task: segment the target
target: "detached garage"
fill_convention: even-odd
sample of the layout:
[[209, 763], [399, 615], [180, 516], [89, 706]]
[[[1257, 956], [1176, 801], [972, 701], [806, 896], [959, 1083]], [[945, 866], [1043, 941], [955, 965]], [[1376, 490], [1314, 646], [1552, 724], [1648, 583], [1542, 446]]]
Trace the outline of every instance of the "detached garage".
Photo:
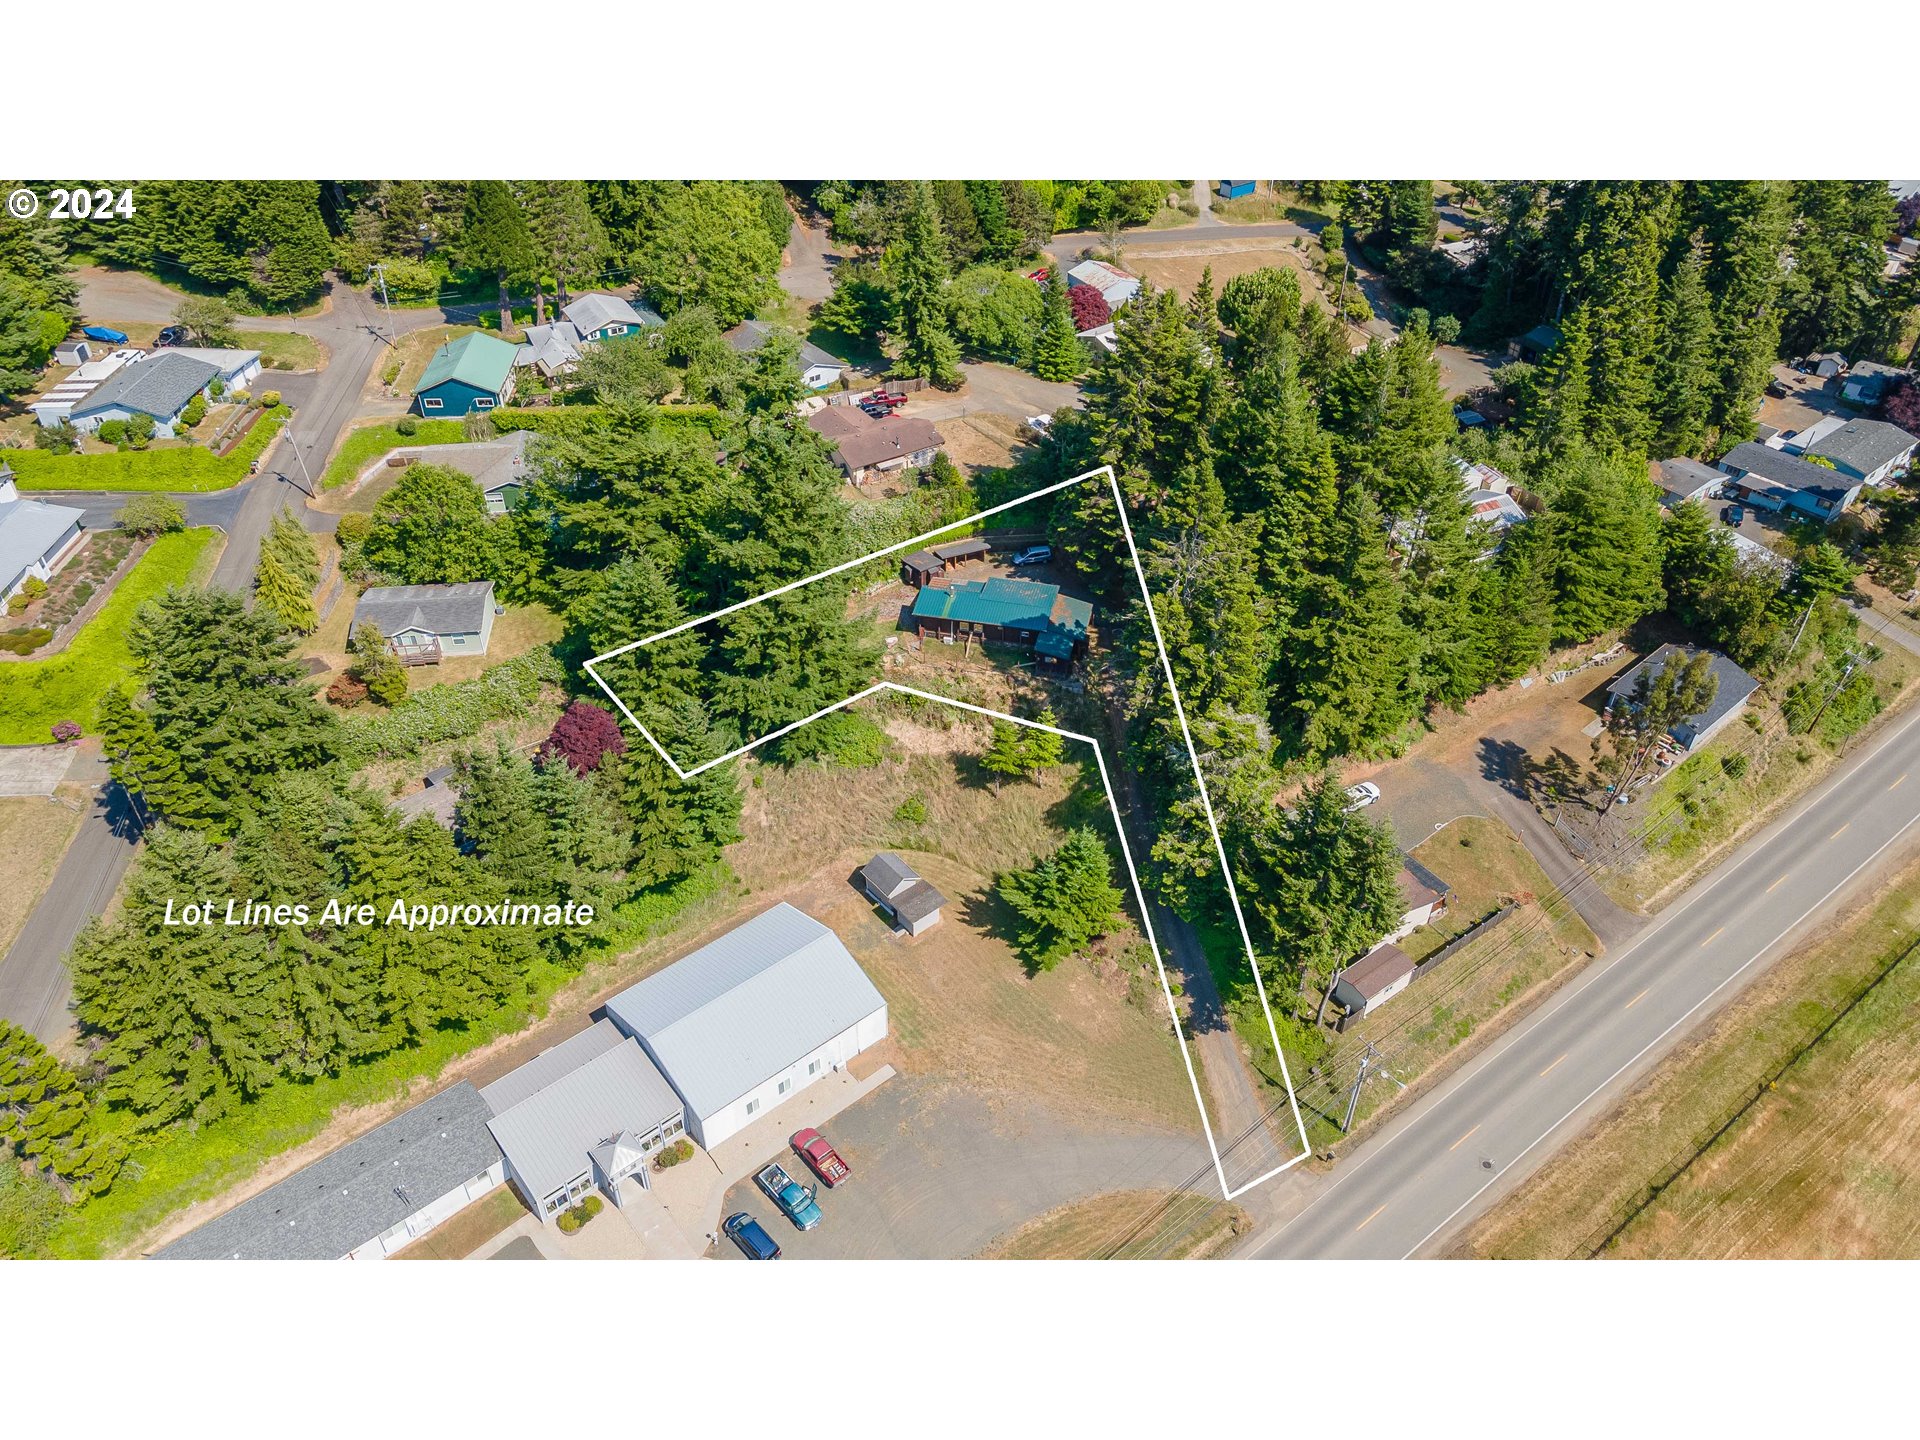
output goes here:
[[887, 1036], [887, 1003], [831, 929], [783, 902], [608, 1001], [605, 1012], [621, 1030], [638, 1041], [684, 1102], [688, 1130], [703, 1148], [711, 1148]]

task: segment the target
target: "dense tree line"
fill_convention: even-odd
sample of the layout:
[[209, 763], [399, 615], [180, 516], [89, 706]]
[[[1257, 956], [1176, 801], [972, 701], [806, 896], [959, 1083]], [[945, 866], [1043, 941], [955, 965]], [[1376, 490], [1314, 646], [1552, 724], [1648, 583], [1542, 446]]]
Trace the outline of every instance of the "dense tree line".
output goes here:
[[94, 243], [102, 257], [120, 264], [153, 271], [176, 283], [237, 294], [241, 299], [271, 306], [289, 306], [313, 297], [334, 260], [333, 240], [320, 212], [320, 184], [310, 181], [190, 181], [141, 182], [135, 214], [100, 221]]
[[[23, 220], [10, 216], [0, 230], [0, 403], [33, 388], [56, 345], [65, 337], [76, 317], [77, 288], [67, 271], [68, 254], [64, 229], [43, 210]], [[10, 193], [20, 182], [5, 182], [5, 189]]]

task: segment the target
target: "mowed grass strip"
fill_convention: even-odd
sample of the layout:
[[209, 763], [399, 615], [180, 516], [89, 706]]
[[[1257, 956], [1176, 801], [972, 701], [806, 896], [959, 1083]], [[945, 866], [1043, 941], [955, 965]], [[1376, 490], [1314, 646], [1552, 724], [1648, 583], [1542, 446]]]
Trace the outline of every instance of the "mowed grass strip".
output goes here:
[[[414, 434], [402, 434], [394, 423], [366, 425], [349, 431], [322, 473], [321, 486], [323, 491], [334, 490], [348, 483], [368, 465], [396, 448], [428, 446], [461, 442], [467, 438], [461, 421], [450, 419], [417, 421]], [[371, 495], [365, 505], [327, 503], [319, 507], [328, 510], [372, 509], [376, 495]]]
[[[1920, 1256], [1920, 959], [1907, 959], [1656, 1199], [1605, 1254], [1632, 1256]], [[1889, 877], [1872, 898], [1783, 959], [1528, 1183], [1470, 1230], [1451, 1252], [1462, 1257], [1582, 1258], [1616, 1225], [1645, 1186], [1684, 1160], [1792, 1056], [1804, 1049], [1867, 984], [1920, 937], [1920, 861]]]
[[[323, 347], [312, 336], [286, 331], [236, 331], [238, 348], [260, 351], [266, 370], [295, 371], [315, 370], [321, 367], [326, 357]], [[253, 383], [256, 390], [272, 388], [271, 375], [262, 375]]]
[[100, 612], [84, 626], [65, 651], [45, 660], [0, 664], [0, 744], [48, 743], [53, 724], [69, 719], [91, 731], [96, 707], [107, 688], [128, 678], [133, 664], [127, 634], [138, 606], [174, 585], [193, 583], [206, 574], [218, 552], [219, 531], [209, 528], [198, 528], [160, 537], [122, 581]]
[[1125, 1190], [1099, 1195], [1054, 1209], [996, 1241], [977, 1258], [1034, 1260], [1132, 1258], [1171, 1259], [1205, 1259], [1223, 1256], [1234, 1240], [1252, 1228], [1252, 1218], [1242, 1207], [1200, 1194], [1154, 1190]]
[[467, 1206], [423, 1237], [390, 1257], [397, 1260], [454, 1260], [463, 1259], [529, 1213], [509, 1183], [503, 1185]]
[[0, 888], [0, 957], [12, 946], [81, 824], [87, 796], [79, 786], [60, 786], [57, 799], [37, 797], [0, 798], [0, 872], [8, 882]]
[[8, 453], [22, 491], [74, 490], [185, 493], [204, 493], [231, 488], [247, 480], [253, 460], [262, 455], [293, 411], [283, 404], [263, 414], [229, 454], [218, 458], [204, 446], [166, 445], [148, 449], [60, 455], [40, 450], [17, 450]]

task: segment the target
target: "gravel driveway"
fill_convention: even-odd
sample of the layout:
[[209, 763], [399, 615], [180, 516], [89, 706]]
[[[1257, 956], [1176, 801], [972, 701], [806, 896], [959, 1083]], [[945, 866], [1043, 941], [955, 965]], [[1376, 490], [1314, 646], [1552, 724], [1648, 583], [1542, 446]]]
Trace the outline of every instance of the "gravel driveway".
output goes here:
[[[724, 1199], [723, 1216], [743, 1209], [755, 1215], [791, 1259], [964, 1258], [978, 1253], [999, 1236], [1065, 1203], [1116, 1189], [1176, 1187], [1212, 1164], [1197, 1125], [1189, 1132], [1096, 1127], [1013, 1097], [989, 1096], [922, 1077], [900, 1076], [837, 1117], [824, 1131], [855, 1172], [841, 1188], [819, 1194], [825, 1220], [814, 1232], [798, 1233], [749, 1179], [733, 1187]], [[730, 1242], [713, 1252], [722, 1258], [743, 1258]], [[781, 1158], [793, 1172], [802, 1169], [790, 1153]]]

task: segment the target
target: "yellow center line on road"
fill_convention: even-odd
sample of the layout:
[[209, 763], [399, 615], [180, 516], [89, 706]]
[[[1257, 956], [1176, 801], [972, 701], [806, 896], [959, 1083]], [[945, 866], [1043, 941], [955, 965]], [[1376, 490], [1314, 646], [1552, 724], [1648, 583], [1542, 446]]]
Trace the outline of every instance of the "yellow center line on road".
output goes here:
[[1649, 989], [1644, 989], [1626, 1003], [1623, 1009], [1631, 1009], [1635, 1005], [1649, 993]]
[[1356, 1233], [1365, 1228], [1375, 1218], [1388, 1207], [1384, 1203], [1355, 1227]]
[[1464, 1134], [1450, 1146], [1448, 1147], [1449, 1153], [1455, 1150], [1481, 1128], [1479, 1124], [1477, 1124]]
[[1723, 933], [1726, 927], [1723, 925], [1715, 930], [1714, 932], [1703, 940], [1698, 948], [1704, 948], [1721, 934]]
[[1768, 886], [1765, 893], [1770, 893], [1788, 878], [1789, 873], [1784, 873]]
[[1563, 1054], [1543, 1070], [1539, 1074], [1542, 1079], [1567, 1058], [1570, 1051]]
[[1889, 791], [1896, 789], [1909, 777], [1905, 772], [1887, 787]]
[[1830, 841], [1836, 839], [1850, 827], [1850, 821], [1842, 824], [1843, 825], [1829, 836]]

